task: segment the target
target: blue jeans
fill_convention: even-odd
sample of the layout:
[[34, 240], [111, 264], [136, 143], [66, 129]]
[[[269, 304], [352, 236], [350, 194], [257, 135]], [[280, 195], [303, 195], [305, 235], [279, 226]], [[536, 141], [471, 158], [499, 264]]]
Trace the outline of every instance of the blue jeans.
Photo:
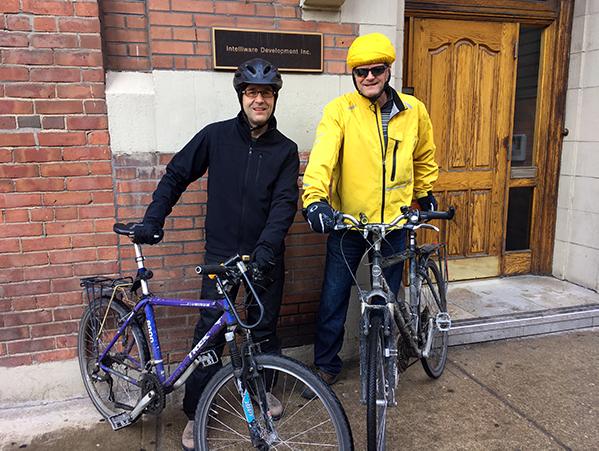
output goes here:
[[[345, 328], [345, 323], [353, 281], [352, 274], [355, 275], [361, 259], [368, 247], [368, 243], [358, 231], [335, 231], [330, 233], [327, 243], [327, 249], [324, 278], [321, 294], [314, 349], [314, 362], [317, 368], [331, 375], [336, 375], [341, 371], [342, 361], [338, 355], [342, 347]], [[380, 249], [384, 257], [404, 250], [406, 245], [405, 232], [401, 230], [397, 230], [388, 234]], [[399, 264], [385, 270], [384, 275], [392, 291], [397, 294], [401, 283], [403, 264]]]

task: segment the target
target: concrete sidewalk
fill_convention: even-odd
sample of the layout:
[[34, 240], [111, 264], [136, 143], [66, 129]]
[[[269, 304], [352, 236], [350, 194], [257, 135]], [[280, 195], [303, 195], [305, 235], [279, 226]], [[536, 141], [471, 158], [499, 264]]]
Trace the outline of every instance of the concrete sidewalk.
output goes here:
[[[398, 407], [390, 409], [388, 419], [388, 449], [494, 450], [515, 449], [538, 450], [567, 449], [599, 449], [599, 332], [597, 328], [555, 334], [451, 347], [445, 373], [438, 381], [429, 380], [418, 363], [408, 369], [400, 383]], [[115, 432], [95, 413], [89, 401], [82, 398], [36, 406], [0, 409], [0, 443], [3, 450], [27, 449], [32, 450], [180, 450], [180, 435], [186, 421], [180, 409], [180, 393], [169, 400], [167, 409], [157, 418], [148, 416], [131, 427]], [[357, 450], [365, 449], [365, 408], [358, 403], [358, 370], [356, 361], [347, 364], [341, 381], [334, 387], [349, 416]]]

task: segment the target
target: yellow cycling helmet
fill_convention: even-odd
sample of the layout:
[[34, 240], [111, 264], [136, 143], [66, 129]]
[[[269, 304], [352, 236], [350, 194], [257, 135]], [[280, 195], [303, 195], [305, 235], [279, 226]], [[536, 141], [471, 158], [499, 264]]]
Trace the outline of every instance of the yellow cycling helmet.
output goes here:
[[395, 48], [389, 39], [384, 35], [380, 33], [371, 33], [359, 37], [355, 39], [348, 50], [347, 59], [348, 66], [352, 69], [359, 66], [381, 62], [390, 65], [395, 61], [396, 57]]

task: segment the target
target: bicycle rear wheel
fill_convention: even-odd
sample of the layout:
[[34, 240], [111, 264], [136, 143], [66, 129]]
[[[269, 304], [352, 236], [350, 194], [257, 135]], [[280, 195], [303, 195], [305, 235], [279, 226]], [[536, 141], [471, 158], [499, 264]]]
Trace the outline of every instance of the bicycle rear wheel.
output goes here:
[[[113, 299], [110, 303], [108, 298], [95, 298], [85, 311], [80, 323], [77, 346], [79, 365], [85, 388], [94, 405], [104, 418], [110, 417], [126, 410], [131, 411], [141, 397], [141, 388], [123, 378], [112, 375], [101, 368], [98, 359], [115, 335], [123, 321], [130, 311], [118, 301]], [[147, 342], [141, 328], [133, 321], [126, 329], [103, 360], [104, 365], [126, 377], [138, 381], [149, 357]]]
[[[283, 356], [265, 354], [255, 356], [262, 383], [256, 385], [249, 377], [246, 385], [251, 397], [256, 420], [253, 424], [258, 434], [264, 441], [264, 449], [318, 449], [322, 448], [346, 450], [353, 449], [351, 430], [344, 411], [334, 392], [302, 363]], [[254, 449], [251, 441], [247, 422], [231, 363], [218, 371], [207, 384], [199, 401], [195, 416], [194, 432], [195, 450], [233, 449], [237, 450]], [[282, 416], [276, 421], [270, 421], [275, 430], [268, 431], [268, 419], [269, 413], [260, 411], [259, 404], [255, 401], [260, 396], [256, 391], [255, 385], [262, 386], [282, 403], [283, 409]], [[306, 386], [315, 394], [309, 401], [300, 395]]]
[[424, 272], [421, 276], [421, 283], [419, 295], [420, 327], [421, 331], [420, 336], [424, 344], [429, 332], [429, 319], [432, 319], [433, 334], [430, 354], [428, 358], [421, 358], [421, 363], [427, 375], [432, 378], [436, 378], [440, 377], [444, 370], [447, 358], [448, 346], [448, 331], [442, 331], [438, 329], [436, 321], [438, 313], [447, 313], [446, 291], [445, 282], [442, 278], [437, 263], [431, 260], [427, 260]]
[[368, 451], [385, 450], [385, 438], [388, 384], [386, 378], [383, 334], [382, 319], [380, 315], [373, 313], [370, 317], [370, 328], [368, 337], [367, 370], [367, 391], [366, 395], [367, 417], [367, 447]]

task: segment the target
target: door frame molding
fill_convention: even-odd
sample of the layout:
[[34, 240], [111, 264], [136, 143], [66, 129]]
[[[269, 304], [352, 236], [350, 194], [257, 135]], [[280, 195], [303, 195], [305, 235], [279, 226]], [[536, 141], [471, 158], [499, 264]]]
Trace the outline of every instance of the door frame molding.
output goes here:
[[[522, 0], [487, 0], [482, 7], [479, 0], [405, 0], [406, 29], [404, 43], [404, 61], [412, 50], [411, 23], [414, 18], [433, 18], [463, 20], [516, 22], [529, 25], [540, 25], [546, 27], [544, 32], [541, 62], [543, 67], [553, 68], [540, 73], [537, 115], [535, 129], [547, 131], [536, 135], [535, 154], [537, 169], [532, 215], [530, 250], [519, 252], [502, 252], [504, 262], [502, 272], [508, 274], [527, 272], [538, 274], [548, 274], [552, 272], [553, 253], [557, 212], [557, 197], [564, 127], [570, 43], [573, 15], [573, 2], [569, 0], [526, 1]], [[411, 74], [404, 63], [404, 85], [410, 85]], [[517, 180], [509, 183], [509, 173], [506, 190], [523, 182]], [[516, 268], [510, 267], [512, 261], [519, 261]], [[504, 217], [504, 231], [507, 220], [507, 208]]]

